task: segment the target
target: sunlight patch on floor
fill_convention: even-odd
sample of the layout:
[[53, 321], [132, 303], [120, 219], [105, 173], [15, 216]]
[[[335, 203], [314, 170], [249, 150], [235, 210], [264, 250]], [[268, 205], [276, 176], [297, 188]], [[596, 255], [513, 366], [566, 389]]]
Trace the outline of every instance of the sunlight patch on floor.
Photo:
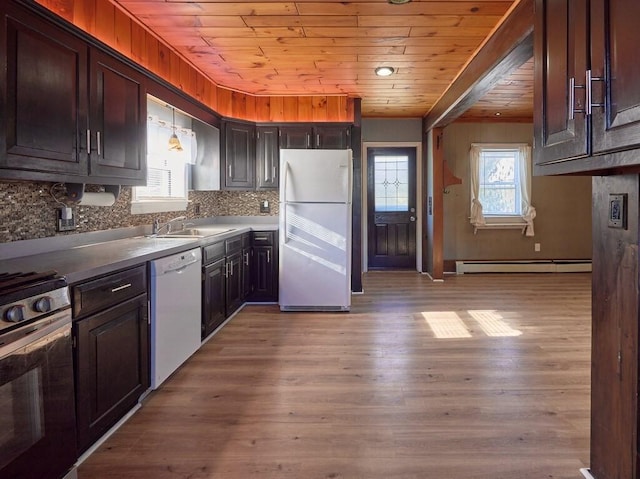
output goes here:
[[488, 337], [513, 337], [522, 335], [522, 331], [511, 328], [503, 319], [499, 314], [491, 310], [469, 310], [468, 312], [471, 317], [475, 319], [480, 327]]
[[462, 320], [455, 311], [441, 311], [439, 312], [421, 312], [422, 315], [433, 332], [436, 338], [442, 339], [465, 338], [471, 337], [471, 334]]

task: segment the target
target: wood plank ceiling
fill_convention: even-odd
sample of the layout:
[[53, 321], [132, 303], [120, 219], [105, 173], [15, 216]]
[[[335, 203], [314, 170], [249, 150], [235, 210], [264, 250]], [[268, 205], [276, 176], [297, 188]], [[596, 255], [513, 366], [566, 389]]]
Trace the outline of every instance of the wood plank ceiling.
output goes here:
[[[403, 5], [389, 4], [387, 0], [345, 1], [334, 0], [259, 1], [110, 0], [132, 16], [218, 85], [254, 95], [346, 95], [362, 98], [362, 117], [422, 117], [427, 113], [481, 43], [512, 5], [513, 0], [415, 0]], [[512, 80], [500, 85], [494, 99], [490, 93], [484, 104], [469, 112], [469, 118], [495, 118], [493, 107], [500, 107], [503, 118], [531, 116], [532, 100], [528, 112], [525, 105], [532, 83], [532, 70], [524, 66]], [[374, 69], [380, 66], [392, 66], [396, 72], [385, 78], [375, 76]]]

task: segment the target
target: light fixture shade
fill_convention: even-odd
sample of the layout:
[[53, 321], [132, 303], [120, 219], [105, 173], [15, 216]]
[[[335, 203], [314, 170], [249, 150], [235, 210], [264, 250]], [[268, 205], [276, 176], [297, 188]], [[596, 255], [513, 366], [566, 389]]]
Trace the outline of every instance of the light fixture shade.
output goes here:
[[386, 1], [390, 4], [395, 4], [397, 5], [409, 3], [412, 0], [388, 0]]
[[172, 128], [173, 132], [169, 139], [168, 146], [169, 151], [184, 151], [178, 137], [177, 136], [175, 130], [176, 129], [175, 122], [175, 108], [172, 108]]
[[383, 77], [392, 75], [395, 71], [393, 67], [386, 66], [382, 66], [375, 69], [375, 73], [377, 76], [381, 76]]
[[170, 136], [169, 141], [169, 150], [172, 151], [181, 151], [184, 149], [183, 148], [174, 130], [174, 133]]

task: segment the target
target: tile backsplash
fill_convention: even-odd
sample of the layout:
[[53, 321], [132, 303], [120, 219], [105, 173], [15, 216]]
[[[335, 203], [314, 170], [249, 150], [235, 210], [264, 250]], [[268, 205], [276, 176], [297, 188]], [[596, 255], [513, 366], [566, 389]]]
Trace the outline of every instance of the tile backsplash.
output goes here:
[[[110, 207], [82, 206], [72, 206], [78, 227], [74, 232], [56, 232], [57, 211], [62, 205], [57, 202], [50, 193], [53, 183], [39, 182], [0, 182], [0, 203], [2, 207], [0, 214], [0, 243], [22, 240], [48, 237], [151, 224], [154, 218], [164, 221], [179, 215], [184, 215], [191, 219], [219, 216], [278, 216], [278, 191], [190, 191], [189, 196], [189, 205], [186, 212], [176, 212], [134, 215], [130, 214], [131, 187], [123, 187], [115, 204]], [[269, 214], [260, 213], [260, 203], [265, 200], [269, 201], [271, 209]], [[89, 184], [86, 191], [91, 191]]]

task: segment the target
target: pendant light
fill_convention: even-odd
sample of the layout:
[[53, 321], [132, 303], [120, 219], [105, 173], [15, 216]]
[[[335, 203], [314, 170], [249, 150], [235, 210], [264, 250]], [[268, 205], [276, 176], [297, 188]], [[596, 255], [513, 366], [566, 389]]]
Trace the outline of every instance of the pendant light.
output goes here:
[[172, 108], [172, 128], [173, 132], [169, 139], [169, 151], [182, 151], [183, 149], [179, 140], [176, 134], [175, 117], [175, 108]]

